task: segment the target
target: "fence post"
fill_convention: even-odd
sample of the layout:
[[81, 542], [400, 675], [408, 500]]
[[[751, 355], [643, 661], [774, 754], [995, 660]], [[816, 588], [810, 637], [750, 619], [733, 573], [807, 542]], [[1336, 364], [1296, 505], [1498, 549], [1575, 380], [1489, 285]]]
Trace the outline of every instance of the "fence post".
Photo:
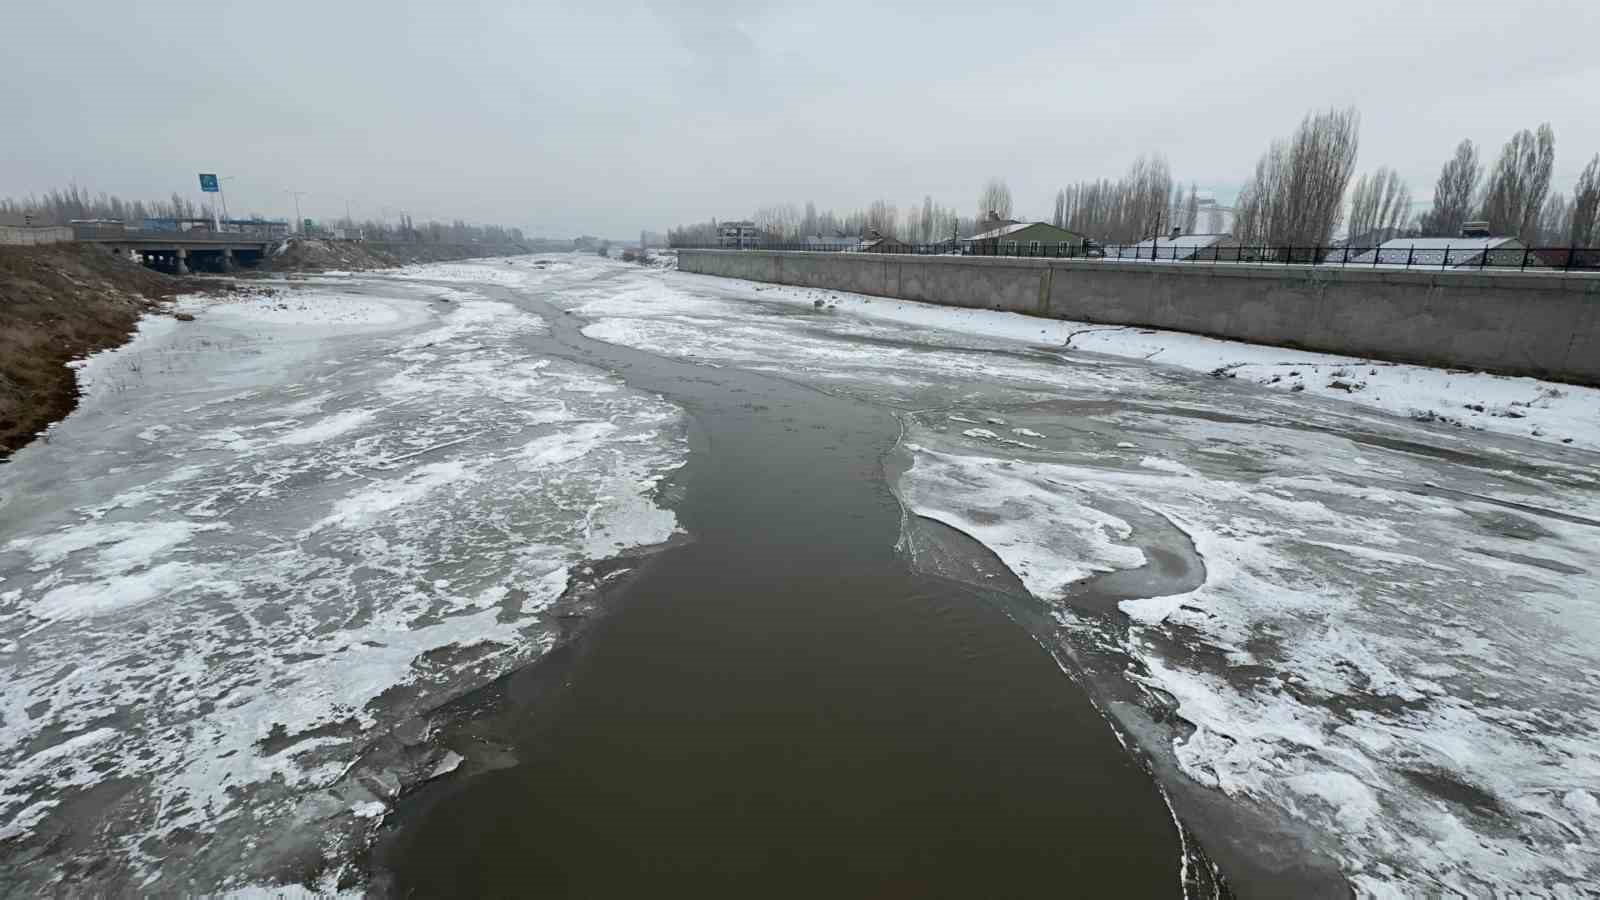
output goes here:
[[1480, 260], [1480, 271], [1486, 268], [1491, 249], [1486, 243], [1485, 245]]
[[1415, 248], [1414, 244], [1409, 248], [1406, 268], [1409, 270], [1414, 260]]
[[1450, 253], [1451, 248], [1448, 244], [1444, 249], [1442, 262], [1441, 265], [1441, 270], [1447, 269], [1449, 265]]
[[1525, 271], [1531, 249], [1525, 247], [1519, 270], [1521, 271]]
[[1577, 249], [1576, 245], [1569, 248], [1569, 252], [1564, 271], [1571, 272], [1573, 267], [1573, 263], [1577, 256]]

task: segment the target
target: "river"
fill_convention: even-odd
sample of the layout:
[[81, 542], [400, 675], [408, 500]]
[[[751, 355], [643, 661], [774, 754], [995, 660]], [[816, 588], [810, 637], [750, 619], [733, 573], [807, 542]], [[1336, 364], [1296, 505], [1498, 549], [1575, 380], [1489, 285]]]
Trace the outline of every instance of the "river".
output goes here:
[[[0, 470], [0, 660], [7, 668], [0, 885], [31, 892], [72, 881], [100, 892], [209, 892], [292, 885], [328, 892], [597, 895], [622, 893], [1211, 896], [1325, 895], [1592, 883], [1595, 855], [1565, 850], [1600, 787], [1592, 694], [1600, 485], [1591, 453], [1459, 429], [1171, 367], [1063, 349], [1047, 323], [714, 279], [566, 255], [294, 279], [230, 301], [184, 300], [198, 321], [151, 320], [129, 346], [88, 363], [81, 409]], [[1536, 652], [1548, 678], [1514, 664]]]

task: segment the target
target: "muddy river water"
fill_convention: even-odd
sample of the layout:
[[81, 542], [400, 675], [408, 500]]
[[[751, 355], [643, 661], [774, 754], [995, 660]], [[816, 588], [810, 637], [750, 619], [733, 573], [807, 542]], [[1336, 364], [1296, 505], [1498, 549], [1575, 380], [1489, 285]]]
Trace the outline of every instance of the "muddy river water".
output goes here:
[[902, 427], [892, 411], [770, 375], [691, 365], [588, 340], [572, 318], [526, 297], [555, 326], [535, 350], [618, 371], [630, 386], [658, 393], [686, 409], [692, 421], [691, 454], [669, 493], [691, 541], [660, 554], [605, 598], [609, 613], [566, 651], [512, 678], [494, 710], [463, 733], [510, 748], [507, 766], [433, 784], [402, 803], [382, 858], [402, 895], [545, 893], [554, 896], [615, 896], [625, 892], [774, 896], [1033, 896], [1052, 892], [1179, 896], [1182, 845], [1174, 820], [1151, 779], [1084, 696], [995, 594], [914, 570], [898, 546], [905, 513], [886, 482], [885, 469]]

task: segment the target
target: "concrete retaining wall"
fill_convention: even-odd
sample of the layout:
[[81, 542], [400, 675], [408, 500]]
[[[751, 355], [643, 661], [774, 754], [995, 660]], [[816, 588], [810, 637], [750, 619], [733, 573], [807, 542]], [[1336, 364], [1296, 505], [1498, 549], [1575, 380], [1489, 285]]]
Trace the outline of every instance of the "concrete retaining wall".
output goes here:
[[681, 250], [678, 255], [682, 271], [915, 300], [950, 306], [998, 309], [1071, 320], [1177, 330], [1252, 342], [1434, 366], [1478, 369], [1600, 385], [1600, 276], [1547, 273], [1396, 270], [1243, 264], [1166, 263], [793, 252]]
[[0, 245], [44, 245], [71, 241], [75, 240], [72, 228], [64, 226], [40, 226], [36, 227], [0, 225]]

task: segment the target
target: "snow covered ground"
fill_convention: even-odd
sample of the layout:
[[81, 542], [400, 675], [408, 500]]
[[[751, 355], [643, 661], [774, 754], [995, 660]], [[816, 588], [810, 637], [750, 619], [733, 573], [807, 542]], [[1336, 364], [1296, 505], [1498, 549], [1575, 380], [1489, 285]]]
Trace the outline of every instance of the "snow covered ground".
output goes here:
[[[1053, 605], [1063, 640], [1109, 635], [1152, 710], [1174, 709], [1184, 724], [1166, 749], [1187, 778], [1299, 827], [1363, 895], [1485, 894], [1534, 889], [1568, 896], [1600, 888], [1600, 531], [1600, 455], [1600, 392], [1533, 381], [1388, 365], [1129, 329], [1093, 329], [1003, 313], [957, 310], [694, 275], [597, 271], [592, 283], [561, 287], [556, 302], [591, 320], [586, 335], [703, 363], [759, 369], [881, 402], [901, 411], [911, 463], [897, 489], [912, 510], [981, 539], [1041, 599]], [[1102, 611], [1072, 598], [1097, 575], [1147, 570], [1175, 528], [1205, 563], [1197, 583], [1115, 604], [1113, 629]]]
[[[435, 771], [442, 760], [390, 752], [395, 740], [426, 753], [416, 714], [542, 654], [559, 632], [545, 612], [582, 573], [578, 564], [667, 540], [677, 523], [651, 499], [656, 485], [686, 454], [677, 409], [602, 372], [529, 354], [521, 342], [546, 328], [539, 317], [464, 289], [426, 284], [460, 275], [457, 266], [409, 270], [413, 283], [353, 278], [235, 302], [184, 301], [197, 322], [150, 318], [130, 345], [92, 358], [79, 371], [86, 394], [79, 410], [0, 470], [0, 841], [9, 841], [0, 876], [18, 889], [178, 893], [305, 879], [332, 886], [364, 832], [379, 820], [402, 783]], [[543, 274], [503, 264], [521, 286]]]

